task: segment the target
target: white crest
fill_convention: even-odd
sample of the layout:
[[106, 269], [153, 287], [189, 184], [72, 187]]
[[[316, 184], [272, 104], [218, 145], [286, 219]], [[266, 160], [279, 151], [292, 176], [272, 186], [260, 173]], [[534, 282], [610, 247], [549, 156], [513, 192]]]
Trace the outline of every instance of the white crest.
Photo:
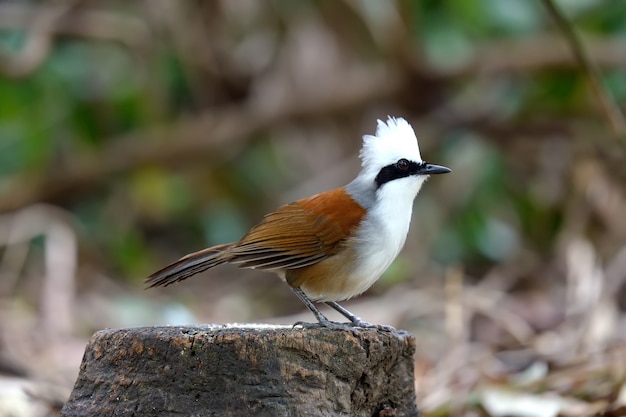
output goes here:
[[379, 171], [383, 167], [396, 162], [401, 158], [405, 158], [411, 161], [418, 162], [422, 161], [416, 136], [412, 127], [404, 118], [396, 118], [389, 116], [386, 123], [378, 119], [376, 135], [363, 135], [363, 146], [359, 155], [362, 161], [363, 170], [375, 176]]

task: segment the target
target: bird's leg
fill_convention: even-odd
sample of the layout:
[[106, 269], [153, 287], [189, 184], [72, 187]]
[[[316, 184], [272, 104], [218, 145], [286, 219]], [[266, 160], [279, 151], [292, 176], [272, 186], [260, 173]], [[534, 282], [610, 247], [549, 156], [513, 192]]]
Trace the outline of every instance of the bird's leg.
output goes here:
[[371, 324], [362, 320], [357, 316], [353, 314], [343, 307], [337, 303], [329, 300], [326, 304], [344, 316], [349, 319], [353, 326], [364, 328], [372, 328], [380, 330], [389, 331], [394, 331], [395, 329], [391, 326]]
[[[299, 288], [291, 288], [298, 297], [314, 315], [318, 321], [319, 325], [330, 328], [345, 328], [344, 325], [351, 325], [355, 327], [366, 328], [370, 328], [387, 331], [394, 331], [395, 329], [390, 326], [377, 325], [366, 322], [362, 320], [335, 302], [327, 302], [325, 303], [350, 320], [350, 323], [339, 323], [331, 321], [324, 316], [318, 309], [310, 298]], [[300, 325], [306, 327], [307, 323], [297, 322], [293, 326]]]
[[[293, 287], [292, 290], [298, 297], [307, 307], [313, 314], [321, 325], [329, 327], [332, 322], [325, 317], [317, 308], [314, 304], [312, 300], [299, 288]], [[299, 322], [295, 325], [303, 323]]]
[[[349, 320], [353, 325], [361, 327], [368, 327], [372, 325], [363, 321], [357, 316], [353, 314], [343, 307], [337, 303], [329, 300], [326, 304], [341, 314]], [[366, 326], [361, 326], [364, 324]]]

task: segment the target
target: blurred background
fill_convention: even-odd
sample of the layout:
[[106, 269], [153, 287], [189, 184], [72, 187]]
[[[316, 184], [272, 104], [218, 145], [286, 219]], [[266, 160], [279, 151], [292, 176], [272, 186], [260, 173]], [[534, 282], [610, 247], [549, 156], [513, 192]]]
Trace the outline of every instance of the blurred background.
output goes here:
[[174, 286], [144, 291], [143, 278], [187, 253], [212, 245], [237, 240], [268, 212], [287, 202], [348, 183], [358, 172], [361, 135], [375, 133], [376, 120], [392, 115], [406, 118], [416, 129], [424, 159], [453, 168], [453, 174], [431, 178], [418, 196], [405, 249], [384, 276], [365, 295], [342, 304], [363, 319], [408, 330], [417, 337], [416, 374], [419, 407], [426, 416], [538, 416], [625, 415], [626, 338], [626, 135], [622, 117], [626, 95], [626, 3], [618, 0], [560, 0], [557, 5], [582, 42], [582, 61], [545, 1], [462, 0], [220, 1], [4, 1], [0, 3], [0, 416], [55, 416], [72, 389], [86, 342], [95, 331], [109, 327], [205, 323], [251, 322], [290, 323], [314, 318], [283, 283], [270, 274], [224, 266]]

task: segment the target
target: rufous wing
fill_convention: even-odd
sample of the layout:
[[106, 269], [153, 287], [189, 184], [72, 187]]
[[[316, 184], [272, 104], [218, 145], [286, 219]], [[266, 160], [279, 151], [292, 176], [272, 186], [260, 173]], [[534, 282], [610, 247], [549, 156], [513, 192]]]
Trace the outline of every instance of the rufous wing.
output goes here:
[[145, 280], [149, 287], [166, 286], [185, 279], [205, 270], [227, 262], [237, 264], [242, 267], [265, 269], [294, 269], [312, 265], [335, 254], [353, 228], [357, 226], [365, 214], [365, 210], [348, 195], [342, 187], [288, 204], [267, 215], [261, 223], [251, 229], [246, 236], [236, 243], [219, 245], [192, 253], [156, 272]]
[[360, 222], [366, 212], [342, 187], [288, 204], [267, 215], [261, 223], [251, 229], [247, 235], [228, 249], [227, 262], [238, 264], [242, 267], [265, 269], [294, 269], [311, 265], [334, 255], [351, 232]]

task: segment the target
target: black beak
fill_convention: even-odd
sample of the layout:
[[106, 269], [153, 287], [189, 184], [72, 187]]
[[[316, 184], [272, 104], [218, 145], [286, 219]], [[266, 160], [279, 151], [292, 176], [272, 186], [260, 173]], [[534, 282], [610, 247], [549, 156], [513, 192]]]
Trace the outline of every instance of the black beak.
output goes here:
[[453, 170], [444, 166], [426, 163], [424, 162], [420, 167], [418, 170], [417, 174], [420, 175], [427, 175], [442, 174], [449, 173]]

